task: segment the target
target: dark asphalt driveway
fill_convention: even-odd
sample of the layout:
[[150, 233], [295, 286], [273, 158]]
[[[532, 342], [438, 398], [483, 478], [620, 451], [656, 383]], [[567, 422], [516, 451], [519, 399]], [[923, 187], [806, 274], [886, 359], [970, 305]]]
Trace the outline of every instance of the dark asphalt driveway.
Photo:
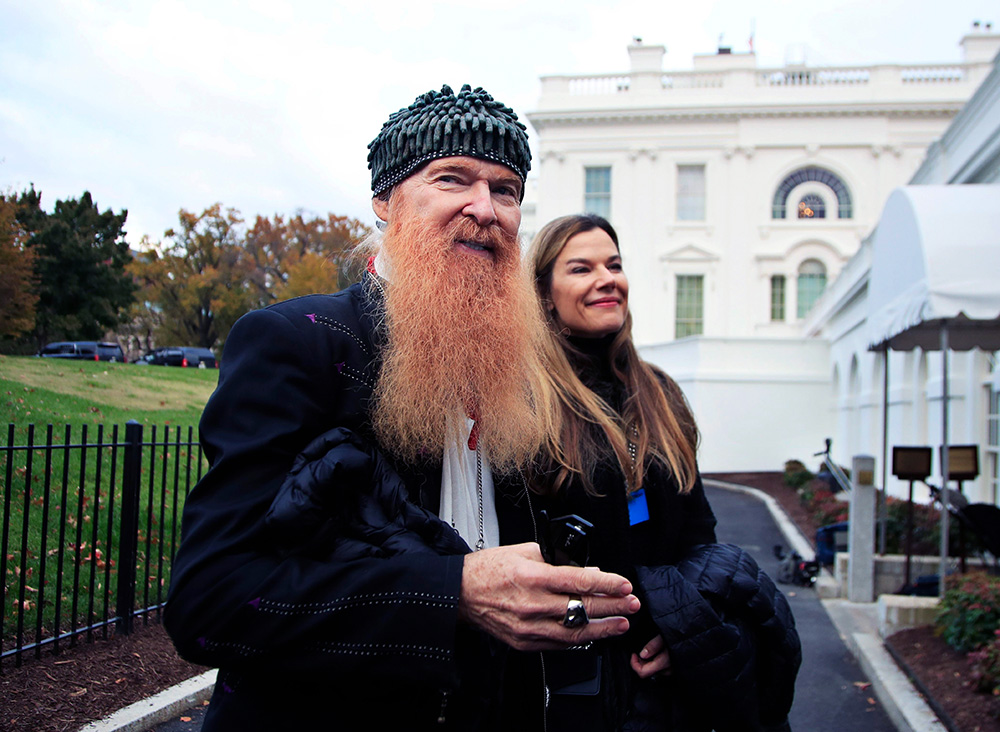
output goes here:
[[[790, 585], [778, 585], [789, 600], [803, 647], [803, 663], [799, 673], [790, 723], [794, 732], [895, 732], [895, 728], [875, 698], [867, 679], [830, 620], [814, 590]], [[754, 497], [733, 490], [705, 487], [718, 521], [717, 536], [720, 541], [739, 545], [751, 553], [765, 571], [773, 578], [777, 577], [778, 562], [773, 553], [774, 544], [788, 545], [764, 504]]]

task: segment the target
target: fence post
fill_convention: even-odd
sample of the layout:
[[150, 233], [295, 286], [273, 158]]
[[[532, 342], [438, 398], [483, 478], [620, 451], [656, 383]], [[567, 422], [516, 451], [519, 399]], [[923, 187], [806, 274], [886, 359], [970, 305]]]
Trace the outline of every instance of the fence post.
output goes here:
[[124, 635], [130, 634], [133, 628], [136, 580], [141, 456], [143, 427], [136, 420], [130, 420], [126, 423], [123, 467], [121, 517], [118, 560], [118, 576], [116, 612], [117, 618], [117, 631]]

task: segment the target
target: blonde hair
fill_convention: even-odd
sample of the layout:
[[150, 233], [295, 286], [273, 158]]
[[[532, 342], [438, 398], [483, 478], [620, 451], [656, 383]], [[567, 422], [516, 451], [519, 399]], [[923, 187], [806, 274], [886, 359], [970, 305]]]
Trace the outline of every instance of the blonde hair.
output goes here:
[[[690, 492], [696, 478], [696, 451], [698, 434], [694, 419], [679, 387], [663, 372], [640, 358], [631, 338], [632, 317], [629, 312], [622, 328], [614, 337], [608, 351], [613, 377], [623, 384], [627, 395], [621, 414], [582, 382], [572, 364], [581, 362], [584, 356], [567, 338], [557, 320], [551, 296], [553, 266], [559, 254], [573, 236], [599, 228], [619, 247], [617, 233], [606, 219], [592, 214], [562, 216], [550, 222], [534, 238], [528, 256], [548, 333], [544, 348], [550, 391], [558, 402], [554, 428], [547, 437], [532, 488], [541, 493], [556, 492], [574, 476], [580, 478], [588, 494], [597, 495], [590, 476], [607, 448], [595, 438], [593, 425], [603, 433], [615, 454], [627, 481], [627, 490], [632, 493], [642, 487], [647, 462], [659, 463], [673, 475], [682, 493]], [[540, 476], [545, 476], [546, 486], [538, 485]]]

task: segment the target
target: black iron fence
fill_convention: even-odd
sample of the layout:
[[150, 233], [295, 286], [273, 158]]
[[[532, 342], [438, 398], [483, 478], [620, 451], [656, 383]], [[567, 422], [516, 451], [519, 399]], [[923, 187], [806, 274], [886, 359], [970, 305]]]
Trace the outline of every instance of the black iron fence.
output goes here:
[[50, 424], [40, 437], [33, 424], [18, 430], [10, 423], [4, 443], [0, 443], [0, 472], [3, 510], [0, 568], [0, 673], [5, 663], [19, 665], [25, 652], [39, 656], [46, 646], [58, 653], [61, 645], [93, 640], [97, 634], [107, 639], [111, 625], [117, 633], [129, 634], [137, 620], [159, 619], [166, 598], [170, 566], [180, 538], [180, 516], [184, 501], [206, 466], [193, 427], [151, 427], [145, 440], [143, 425], [130, 420], [121, 436], [118, 424], [111, 428], [109, 440], [103, 425], [97, 426], [95, 440], [87, 425], [77, 427], [77, 436], [68, 424], [59, 436]]

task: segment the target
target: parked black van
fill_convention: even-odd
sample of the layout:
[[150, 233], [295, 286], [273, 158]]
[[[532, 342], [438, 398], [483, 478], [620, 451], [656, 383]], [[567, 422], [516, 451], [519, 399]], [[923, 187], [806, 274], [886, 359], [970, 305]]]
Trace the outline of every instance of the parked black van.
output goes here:
[[135, 364], [179, 366], [180, 367], [217, 368], [217, 358], [210, 349], [198, 347], [166, 347], [158, 348], [136, 360]]
[[125, 362], [125, 357], [122, 349], [117, 343], [85, 341], [71, 341], [69, 342], [56, 342], [48, 344], [36, 355], [40, 357], [116, 362]]

